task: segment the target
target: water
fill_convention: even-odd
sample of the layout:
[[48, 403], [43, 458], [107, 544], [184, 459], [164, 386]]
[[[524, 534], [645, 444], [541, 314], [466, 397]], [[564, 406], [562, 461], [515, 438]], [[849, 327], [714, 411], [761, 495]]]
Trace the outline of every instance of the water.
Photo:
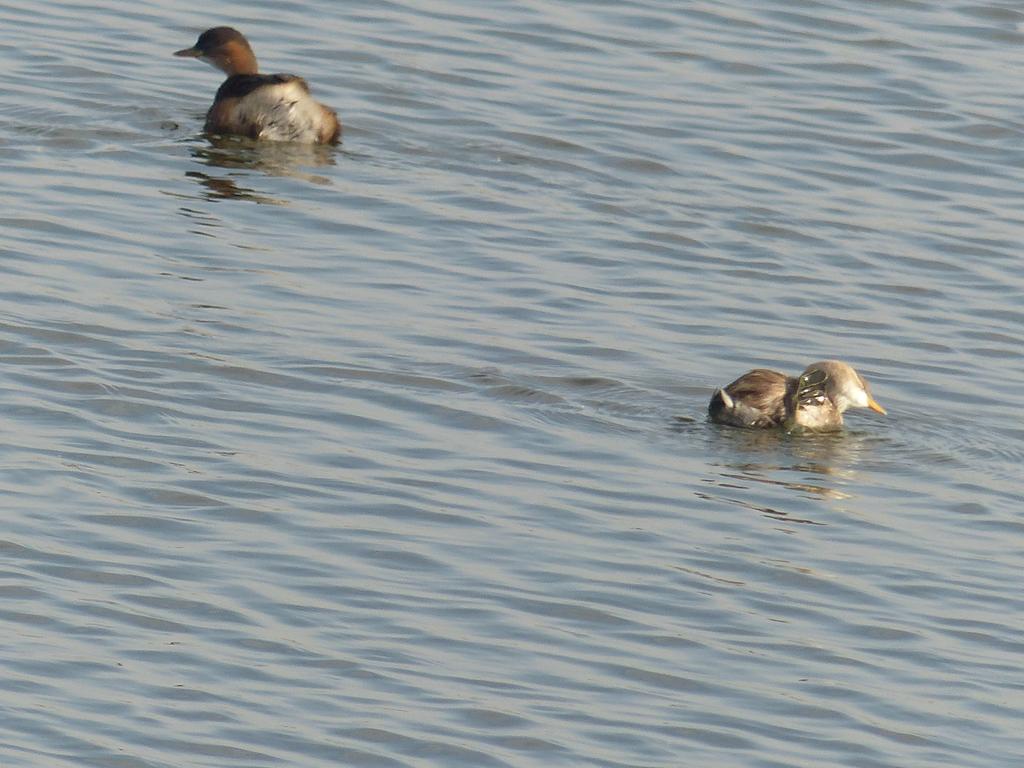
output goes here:
[[[1012, 3], [807, 2], [333, 3], [138, 3], [49, 1], [0, 11], [0, 143], [4, 188], [0, 227], [0, 507], [0, 762], [5, 768], [253, 766], [999, 766], [1022, 762], [1021, 517], [1024, 182], [1023, 13]], [[339, 150], [212, 144], [199, 134], [218, 73], [169, 55], [214, 23], [234, 23], [250, 37], [266, 71], [300, 71], [346, 124]], [[823, 356], [847, 359], [869, 378], [889, 417], [853, 412], [843, 434], [794, 438], [719, 428], [703, 420], [711, 391], [755, 364], [794, 371]]]

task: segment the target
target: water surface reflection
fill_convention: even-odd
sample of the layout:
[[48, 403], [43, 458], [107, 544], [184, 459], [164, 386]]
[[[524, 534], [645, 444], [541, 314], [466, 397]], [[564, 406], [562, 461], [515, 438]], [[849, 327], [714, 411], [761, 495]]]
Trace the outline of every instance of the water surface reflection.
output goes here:
[[[871, 434], [848, 430], [832, 433], [789, 434], [779, 430], [746, 430], [709, 424], [709, 452], [713, 455], [707, 467], [714, 472], [701, 481], [720, 490], [696, 493], [700, 498], [717, 500], [739, 505], [773, 518], [791, 522], [816, 523], [808, 517], [806, 504], [800, 504], [800, 516], [785, 510], [787, 499], [770, 506], [764, 504], [764, 486], [792, 491], [804, 498], [844, 501], [855, 497], [850, 488], [856, 486], [861, 466], [879, 448], [880, 438]], [[735, 497], [747, 491], [754, 491], [756, 501]]]
[[198, 144], [191, 148], [192, 158], [208, 168], [227, 170], [228, 174], [190, 170], [184, 174], [204, 187], [204, 196], [211, 200], [235, 199], [264, 204], [283, 205], [285, 201], [258, 191], [239, 182], [239, 178], [246, 178], [254, 173], [299, 179], [318, 185], [331, 185], [330, 177], [309, 172], [307, 168], [328, 167], [336, 165], [337, 149], [329, 146], [280, 142], [259, 142], [248, 139], [232, 137], [210, 137], [208, 143]]

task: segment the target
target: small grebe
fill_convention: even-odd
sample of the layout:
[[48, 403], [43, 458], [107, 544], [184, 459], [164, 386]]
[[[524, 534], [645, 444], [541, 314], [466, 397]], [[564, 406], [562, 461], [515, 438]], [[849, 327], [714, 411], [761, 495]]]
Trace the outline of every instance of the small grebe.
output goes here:
[[747, 428], [764, 428], [783, 427], [788, 430], [835, 431], [843, 425], [842, 413], [850, 407], [865, 407], [884, 415], [887, 411], [872, 398], [868, 384], [851, 366], [843, 362], [831, 360], [818, 362], [807, 367], [799, 377], [786, 376], [782, 373], [765, 369], [752, 370], [713, 394], [709, 406], [709, 415], [712, 421]]
[[258, 75], [257, 61], [245, 37], [234, 28], [217, 26], [202, 33], [193, 47], [177, 51], [174, 56], [198, 58], [225, 72], [227, 78], [218, 90], [206, 117], [205, 130], [210, 133], [235, 134], [255, 139], [320, 143], [337, 143], [341, 133], [341, 126], [335, 112], [311, 98], [308, 84], [300, 77], [288, 74]]

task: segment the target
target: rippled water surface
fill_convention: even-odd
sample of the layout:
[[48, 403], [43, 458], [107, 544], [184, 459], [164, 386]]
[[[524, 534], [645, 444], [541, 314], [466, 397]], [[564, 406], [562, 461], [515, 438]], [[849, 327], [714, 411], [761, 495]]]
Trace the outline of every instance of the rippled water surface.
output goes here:
[[[1022, 763], [1024, 351], [1024, 11], [1019, 4], [817, 1], [718, 2], [164, 2], [49, 0], [0, 8], [2, 201], [0, 213], [0, 766], [153, 768], [310, 766], [905, 767], [1004, 768]], [[200, 131], [219, 73], [169, 54], [222, 22], [244, 30], [267, 71], [299, 71], [346, 123], [339, 149], [212, 142]], [[755, 365], [795, 371], [823, 356], [847, 359], [867, 376], [889, 417], [854, 411], [839, 435], [790, 437], [714, 427], [703, 416], [712, 389]]]

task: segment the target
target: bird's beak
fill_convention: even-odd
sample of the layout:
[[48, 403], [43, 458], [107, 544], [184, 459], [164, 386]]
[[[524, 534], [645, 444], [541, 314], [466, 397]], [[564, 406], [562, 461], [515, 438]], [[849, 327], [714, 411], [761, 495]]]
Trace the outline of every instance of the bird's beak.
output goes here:
[[887, 414], [886, 410], [876, 401], [869, 395], [867, 407], [872, 410], [883, 415]]
[[173, 55], [179, 57], [183, 57], [198, 58], [202, 55], [200, 51], [195, 47], [188, 48], [176, 51]]

